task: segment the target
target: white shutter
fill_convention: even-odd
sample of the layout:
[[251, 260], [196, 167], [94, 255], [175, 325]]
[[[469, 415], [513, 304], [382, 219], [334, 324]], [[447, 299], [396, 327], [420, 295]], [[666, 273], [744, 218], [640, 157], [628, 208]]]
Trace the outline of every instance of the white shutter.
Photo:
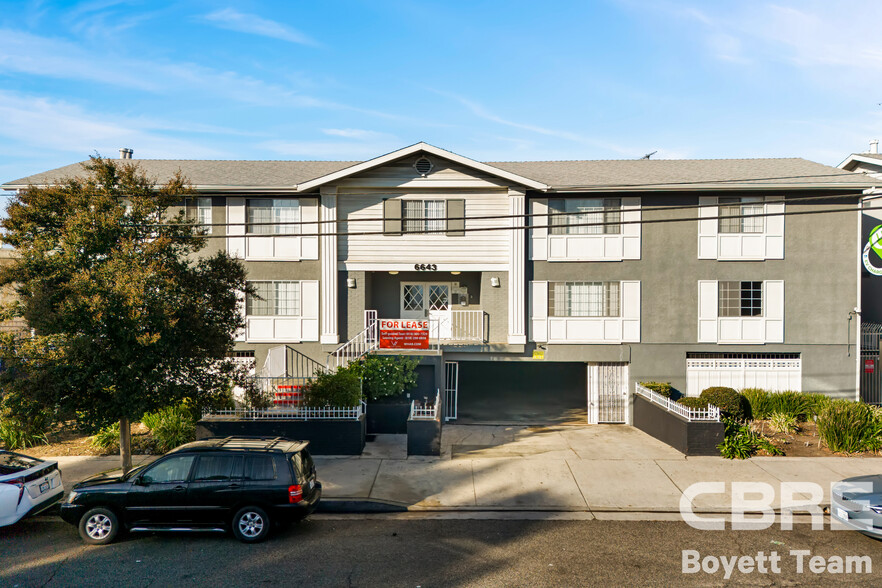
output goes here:
[[709, 342], [716, 343], [718, 339], [718, 330], [717, 326], [718, 310], [718, 283], [714, 280], [700, 280], [698, 283], [698, 342]]
[[621, 281], [622, 313], [622, 342], [640, 342], [640, 337], [641, 295], [641, 285], [640, 281]]
[[531, 216], [529, 224], [537, 227], [530, 230], [530, 250], [529, 254], [531, 260], [547, 260], [547, 252], [548, 246], [547, 241], [548, 231], [547, 226], [550, 220], [546, 215], [548, 210], [547, 199], [536, 199], [530, 201], [530, 210]]
[[[306, 224], [299, 225], [301, 228], [300, 233], [307, 236], [301, 237], [300, 252], [299, 256], [301, 259], [314, 260], [319, 259], [319, 238], [317, 234], [319, 231], [318, 219], [319, 211], [319, 201], [315, 198], [300, 198], [300, 221]], [[336, 226], [332, 223], [328, 223], [325, 229], [331, 232], [336, 232]]]
[[698, 220], [698, 259], [718, 259], [718, 220], [714, 217], [718, 216], [719, 211], [719, 207], [714, 205], [718, 203], [717, 197], [699, 197], [699, 205], [703, 207], [699, 209], [699, 216], [702, 220]]
[[763, 282], [764, 311], [763, 313], [766, 319], [765, 330], [765, 342], [770, 343], [784, 343], [784, 281], [780, 280], [768, 280]]
[[244, 258], [245, 254], [246, 210], [245, 198], [237, 197], [231, 197], [227, 199], [227, 223], [229, 223], [226, 231], [228, 236], [227, 241], [227, 251], [230, 256], [235, 257]]
[[301, 337], [302, 341], [319, 341], [319, 282], [316, 280], [306, 280], [300, 282], [301, 288], [301, 314], [302, 318]]
[[641, 220], [641, 197], [624, 197], [621, 199], [622, 205], [622, 220], [629, 223], [622, 226], [622, 259], [641, 259], [641, 225], [639, 221]]
[[530, 309], [531, 339], [535, 342], [546, 342], [548, 339], [547, 313], [548, 307], [548, 281], [530, 281]]
[[[783, 216], [785, 209], [784, 202], [779, 203], [769, 203], [765, 205], [765, 212], [772, 214], [780, 214], [780, 216], [771, 216], [765, 217], [765, 259], [784, 259], [784, 229], [785, 217]], [[771, 197], [774, 199], [782, 199], [783, 195], [779, 197]]]

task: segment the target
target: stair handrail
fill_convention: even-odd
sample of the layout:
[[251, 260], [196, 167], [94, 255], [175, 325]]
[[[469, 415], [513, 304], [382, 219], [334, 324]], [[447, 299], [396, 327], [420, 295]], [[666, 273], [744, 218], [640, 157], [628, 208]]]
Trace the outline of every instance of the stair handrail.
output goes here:
[[335, 371], [352, 361], [359, 359], [379, 347], [378, 326], [378, 322], [373, 322], [348, 341], [329, 354], [327, 360], [326, 367], [329, 372]]

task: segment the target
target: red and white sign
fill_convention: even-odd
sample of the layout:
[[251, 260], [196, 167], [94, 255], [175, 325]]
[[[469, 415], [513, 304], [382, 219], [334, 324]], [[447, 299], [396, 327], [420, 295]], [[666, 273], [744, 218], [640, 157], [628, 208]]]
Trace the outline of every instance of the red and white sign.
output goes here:
[[875, 369], [875, 360], [873, 359], [865, 359], [864, 365], [864, 369], [865, 373], [874, 373]]
[[429, 349], [429, 322], [425, 320], [391, 319], [379, 319], [379, 348], [384, 349]]

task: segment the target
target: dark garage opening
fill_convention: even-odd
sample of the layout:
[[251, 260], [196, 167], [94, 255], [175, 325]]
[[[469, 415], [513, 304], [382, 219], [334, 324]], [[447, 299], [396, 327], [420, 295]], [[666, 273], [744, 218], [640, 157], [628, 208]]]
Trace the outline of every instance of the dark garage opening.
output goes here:
[[540, 425], [570, 423], [585, 424], [587, 419], [586, 364], [573, 362], [564, 363], [490, 362], [459, 361], [458, 423], [508, 423]]

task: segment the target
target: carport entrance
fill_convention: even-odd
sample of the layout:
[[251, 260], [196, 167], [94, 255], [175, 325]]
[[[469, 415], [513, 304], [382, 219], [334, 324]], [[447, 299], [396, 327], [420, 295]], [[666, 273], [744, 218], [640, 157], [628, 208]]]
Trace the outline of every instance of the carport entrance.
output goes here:
[[486, 362], [459, 361], [458, 418], [455, 423], [502, 423], [533, 424], [586, 423], [587, 418], [586, 387], [586, 367], [584, 363], [570, 362], [564, 363], [514, 362], [510, 361]]

